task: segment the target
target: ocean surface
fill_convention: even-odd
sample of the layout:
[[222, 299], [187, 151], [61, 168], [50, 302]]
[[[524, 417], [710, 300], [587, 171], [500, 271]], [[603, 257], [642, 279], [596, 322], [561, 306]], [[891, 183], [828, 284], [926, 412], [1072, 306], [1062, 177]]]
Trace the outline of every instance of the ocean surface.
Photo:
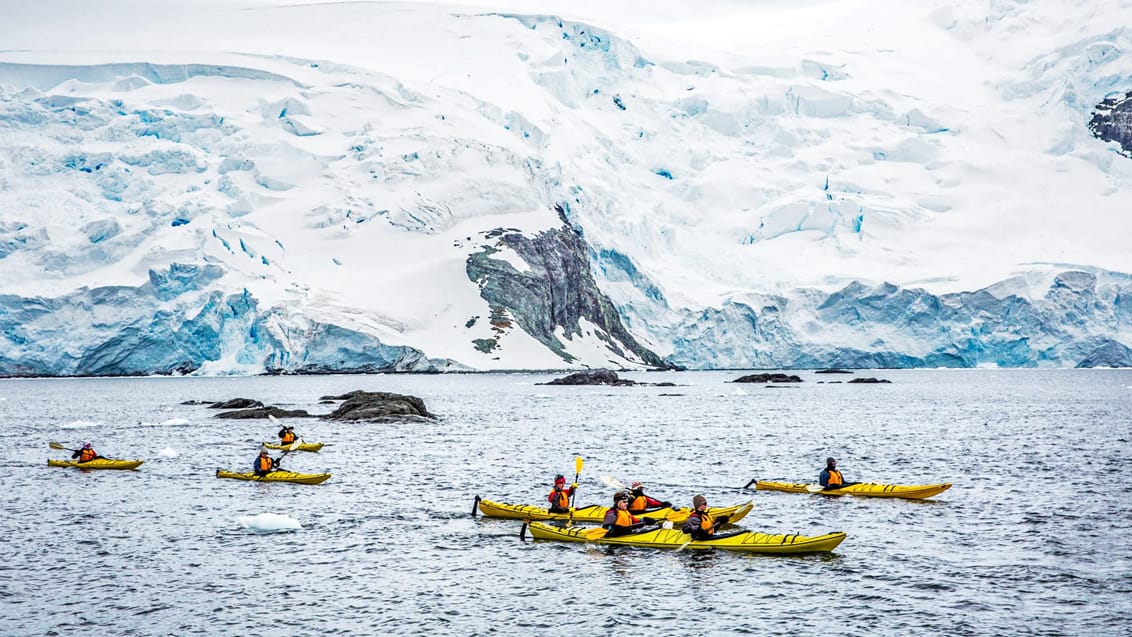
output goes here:
[[[675, 387], [563, 387], [538, 385], [564, 374], [408, 375], [293, 377], [0, 380], [0, 457], [4, 505], [0, 523], [0, 635], [477, 635], [654, 634], [857, 635], [1120, 635], [1132, 632], [1132, 387], [1131, 370], [882, 370], [856, 374], [890, 379], [892, 384], [850, 385], [845, 377], [801, 372], [804, 382], [783, 388], [731, 383], [741, 372], [625, 373], [621, 376]], [[542, 503], [556, 472], [573, 478], [575, 454], [585, 459], [576, 504], [607, 503], [613, 492], [599, 477], [644, 481], [653, 496], [685, 505], [699, 492], [714, 506], [754, 501], [745, 529], [812, 535], [845, 530], [849, 538], [831, 554], [785, 557], [520, 541], [520, 522], [472, 517], [474, 496], [515, 503]], [[334, 473], [320, 486], [217, 480], [216, 468], [248, 470], [262, 440], [272, 440], [278, 428], [266, 421], [215, 420], [215, 410], [182, 402], [247, 397], [283, 407], [329, 413], [319, 397], [358, 389], [416, 394], [438, 418], [435, 423], [355, 424], [289, 419], [304, 440], [328, 443], [320, 453], [291, 453], [283, 466], [294, 471]], [[931, 500], [915, 501], [744, 491], [751, 478], [814, 482], [827, 456], [836, 456], [847, 480], [909, 484], [949, 482], [955, 486]], [[46, 460], [71, 454], [48, 449], [49, 440], [76, 447], [89, 440], [103, 456], [145, 459], [138, 471], [89, 471], [46, 467]]]

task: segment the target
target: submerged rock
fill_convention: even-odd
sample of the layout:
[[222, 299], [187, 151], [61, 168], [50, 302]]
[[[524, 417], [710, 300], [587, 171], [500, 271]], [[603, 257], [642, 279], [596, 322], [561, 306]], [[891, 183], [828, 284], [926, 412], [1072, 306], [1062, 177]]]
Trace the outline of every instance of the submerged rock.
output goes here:
[[891, 383], [891, 381], [884, 379], [880, 379], [873, 377], [864, 377], [860, 378], [855, 378], [846, 382], [849, 384], [872, 384]]

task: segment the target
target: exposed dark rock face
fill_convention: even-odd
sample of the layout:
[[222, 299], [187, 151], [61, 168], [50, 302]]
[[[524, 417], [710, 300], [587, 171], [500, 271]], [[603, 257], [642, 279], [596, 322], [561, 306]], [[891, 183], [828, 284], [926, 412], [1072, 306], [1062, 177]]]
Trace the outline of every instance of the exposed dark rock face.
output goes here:
[[423, 401], [419, 397], [386, 392], [368, 392], [359, 390], [335, 397], [326, 395], [319, 400], [344, 400], [342, 404], [329, 415], [323, 417], [328, 420], [347, 421], [378, 421], [394, 419], [411, 419], [417, 417], [430, 420], [434, 416], [429, 413]]
[[831, 368], [829, 369], [824, 369], [815, 371], [816, 374], [851, 374], [854, 372], [847, 370], [835, 368]]
[[1113, 367], [1132, 367], [1132, 349], [1114, 340], [1108, 339], [1084, 358], [1076, 367], [1080, 368]]
[[562, 378], [555, 379], [546, 383], [537, 383], [543, 385], [597, 385], [620, 386], [634, 386], [643, 384], [627, 379], [621, 379], [615, 372], [608, 370], [586, 370], [579, 372], [570, 374]]
[[763, 374], [745, 375], [730, 382], [737, 383], [794, 383], [803, 382], [799, 376], [795, 375], [790, 375], [779, 373], [771, 373], [769, 374]]
[[1122, 147], [1122, 154], [1132, 157], [1132, 92], [1128, 92], [1124, 98], [1108, 98], [1097, 105], [1088, 126], [1094, 136], [1104, 141], [1117, 142]]
[[218, 409], [242, 409], [264, 407], [263, 403], [257, 400], [244, 398], [237, 398], [224, 401], [209, 404], [209, 408]]
[[860, 378], [855, 378], [846, 382], [852, 384], [872, 384], [891, 383], [891, 381], [884, 379], [880, 379], [873, 377], [864, 377]]
[[[467, 276], [479, 286], [481, 296], [492, 306], [489, 322], [500, 337], [510, 328], [512, 321], [567, 362], [572, 363], [575, 359], [567, 353], [556, 332], [561, 329], [566, 338], [582, 335], [583, 319], [597, 328], [594, 333], [606, 342], [613, 353], [624, 358], [635, 359], [656, 367], [667, 366], [657, 355], [637, 342], [624, 326], [616, 307], [598, 288], [593, 278], [587, 258], [587, 246], [583, 238], [568, 225], [545, 231], [531, 238], [514, 229], [498, 229], [486, 235], [486, 239], [494, 239], [497, 246], [515, 251], [530, 268], [522, 273], [506, 260], [494, 258], [497, 248], [488, 245], [480, 252], [470, 255], [466, 264]], [[480, 352], [491, 353], [496, 345], [478, 338], [474, 345]]]
[[298, 418], [313, 417], [306, 410], [285, 410], [274, 406], [262, 407], [257, 408], [243, 409], [218, 413], [213, 417], [225, 419], [265, 419], [271, 416], [278, 418]]

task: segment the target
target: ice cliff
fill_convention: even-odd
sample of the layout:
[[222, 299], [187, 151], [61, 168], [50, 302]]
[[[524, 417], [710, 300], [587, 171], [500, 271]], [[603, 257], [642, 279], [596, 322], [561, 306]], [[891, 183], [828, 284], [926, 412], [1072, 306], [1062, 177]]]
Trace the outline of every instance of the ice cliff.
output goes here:
[[676, 4], [644, 22], [600, 4], [578, 3], [587, 20], [499, 11], [461, 11], [428, 2], [216, 6], [207, 14], [177, 1], [178, 29], [162, 28], [167, 7], [137, 7], [128, 19], [88, 25], [39, 20], [31, 7], [8, 12], [0, 75], [0, 375], [54, 375], [307, 373], [587, 367], [681, 367], [1132, 366], [1132, 227], [1125, 213], [1132, 180], [1126, 93], [1132, 89], [1132, 36], [1128, 1], [1101, 9], [1067, 0], [1036, 6], [1021, 2], [878, 2], [848, 13], [843, 3], [730, 5], [675, 20]]

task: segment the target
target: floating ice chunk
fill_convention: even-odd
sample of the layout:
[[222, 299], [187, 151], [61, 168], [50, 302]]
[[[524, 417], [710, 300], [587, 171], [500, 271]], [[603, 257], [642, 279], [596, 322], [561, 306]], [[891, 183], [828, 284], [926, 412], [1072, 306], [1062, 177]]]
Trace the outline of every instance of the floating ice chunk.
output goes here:
[[97, 423], [88, 421], [78, 420], [60, 426], [60, 429], [69, 430], [82, 429], [91, 428], [97, 426]]
[[173, 418], [161, 422], [160, 425], [163, 426], [185, 426], [190, 424], [189, 420], [185, 418]]
[[266, 533], [295, 530], [303, 528], [297, 520], [286, 515], [270, 513], [263, 513], [258, 515], [246, 516], [239, 516], [236, 521], [244, 528], [250, 531], [258, 533]]
[[175, 458], [180, 456], [179, 452], [170, 447], [166, 447], [159, 451], [158, 454], [160, 457], [167, 458]]

